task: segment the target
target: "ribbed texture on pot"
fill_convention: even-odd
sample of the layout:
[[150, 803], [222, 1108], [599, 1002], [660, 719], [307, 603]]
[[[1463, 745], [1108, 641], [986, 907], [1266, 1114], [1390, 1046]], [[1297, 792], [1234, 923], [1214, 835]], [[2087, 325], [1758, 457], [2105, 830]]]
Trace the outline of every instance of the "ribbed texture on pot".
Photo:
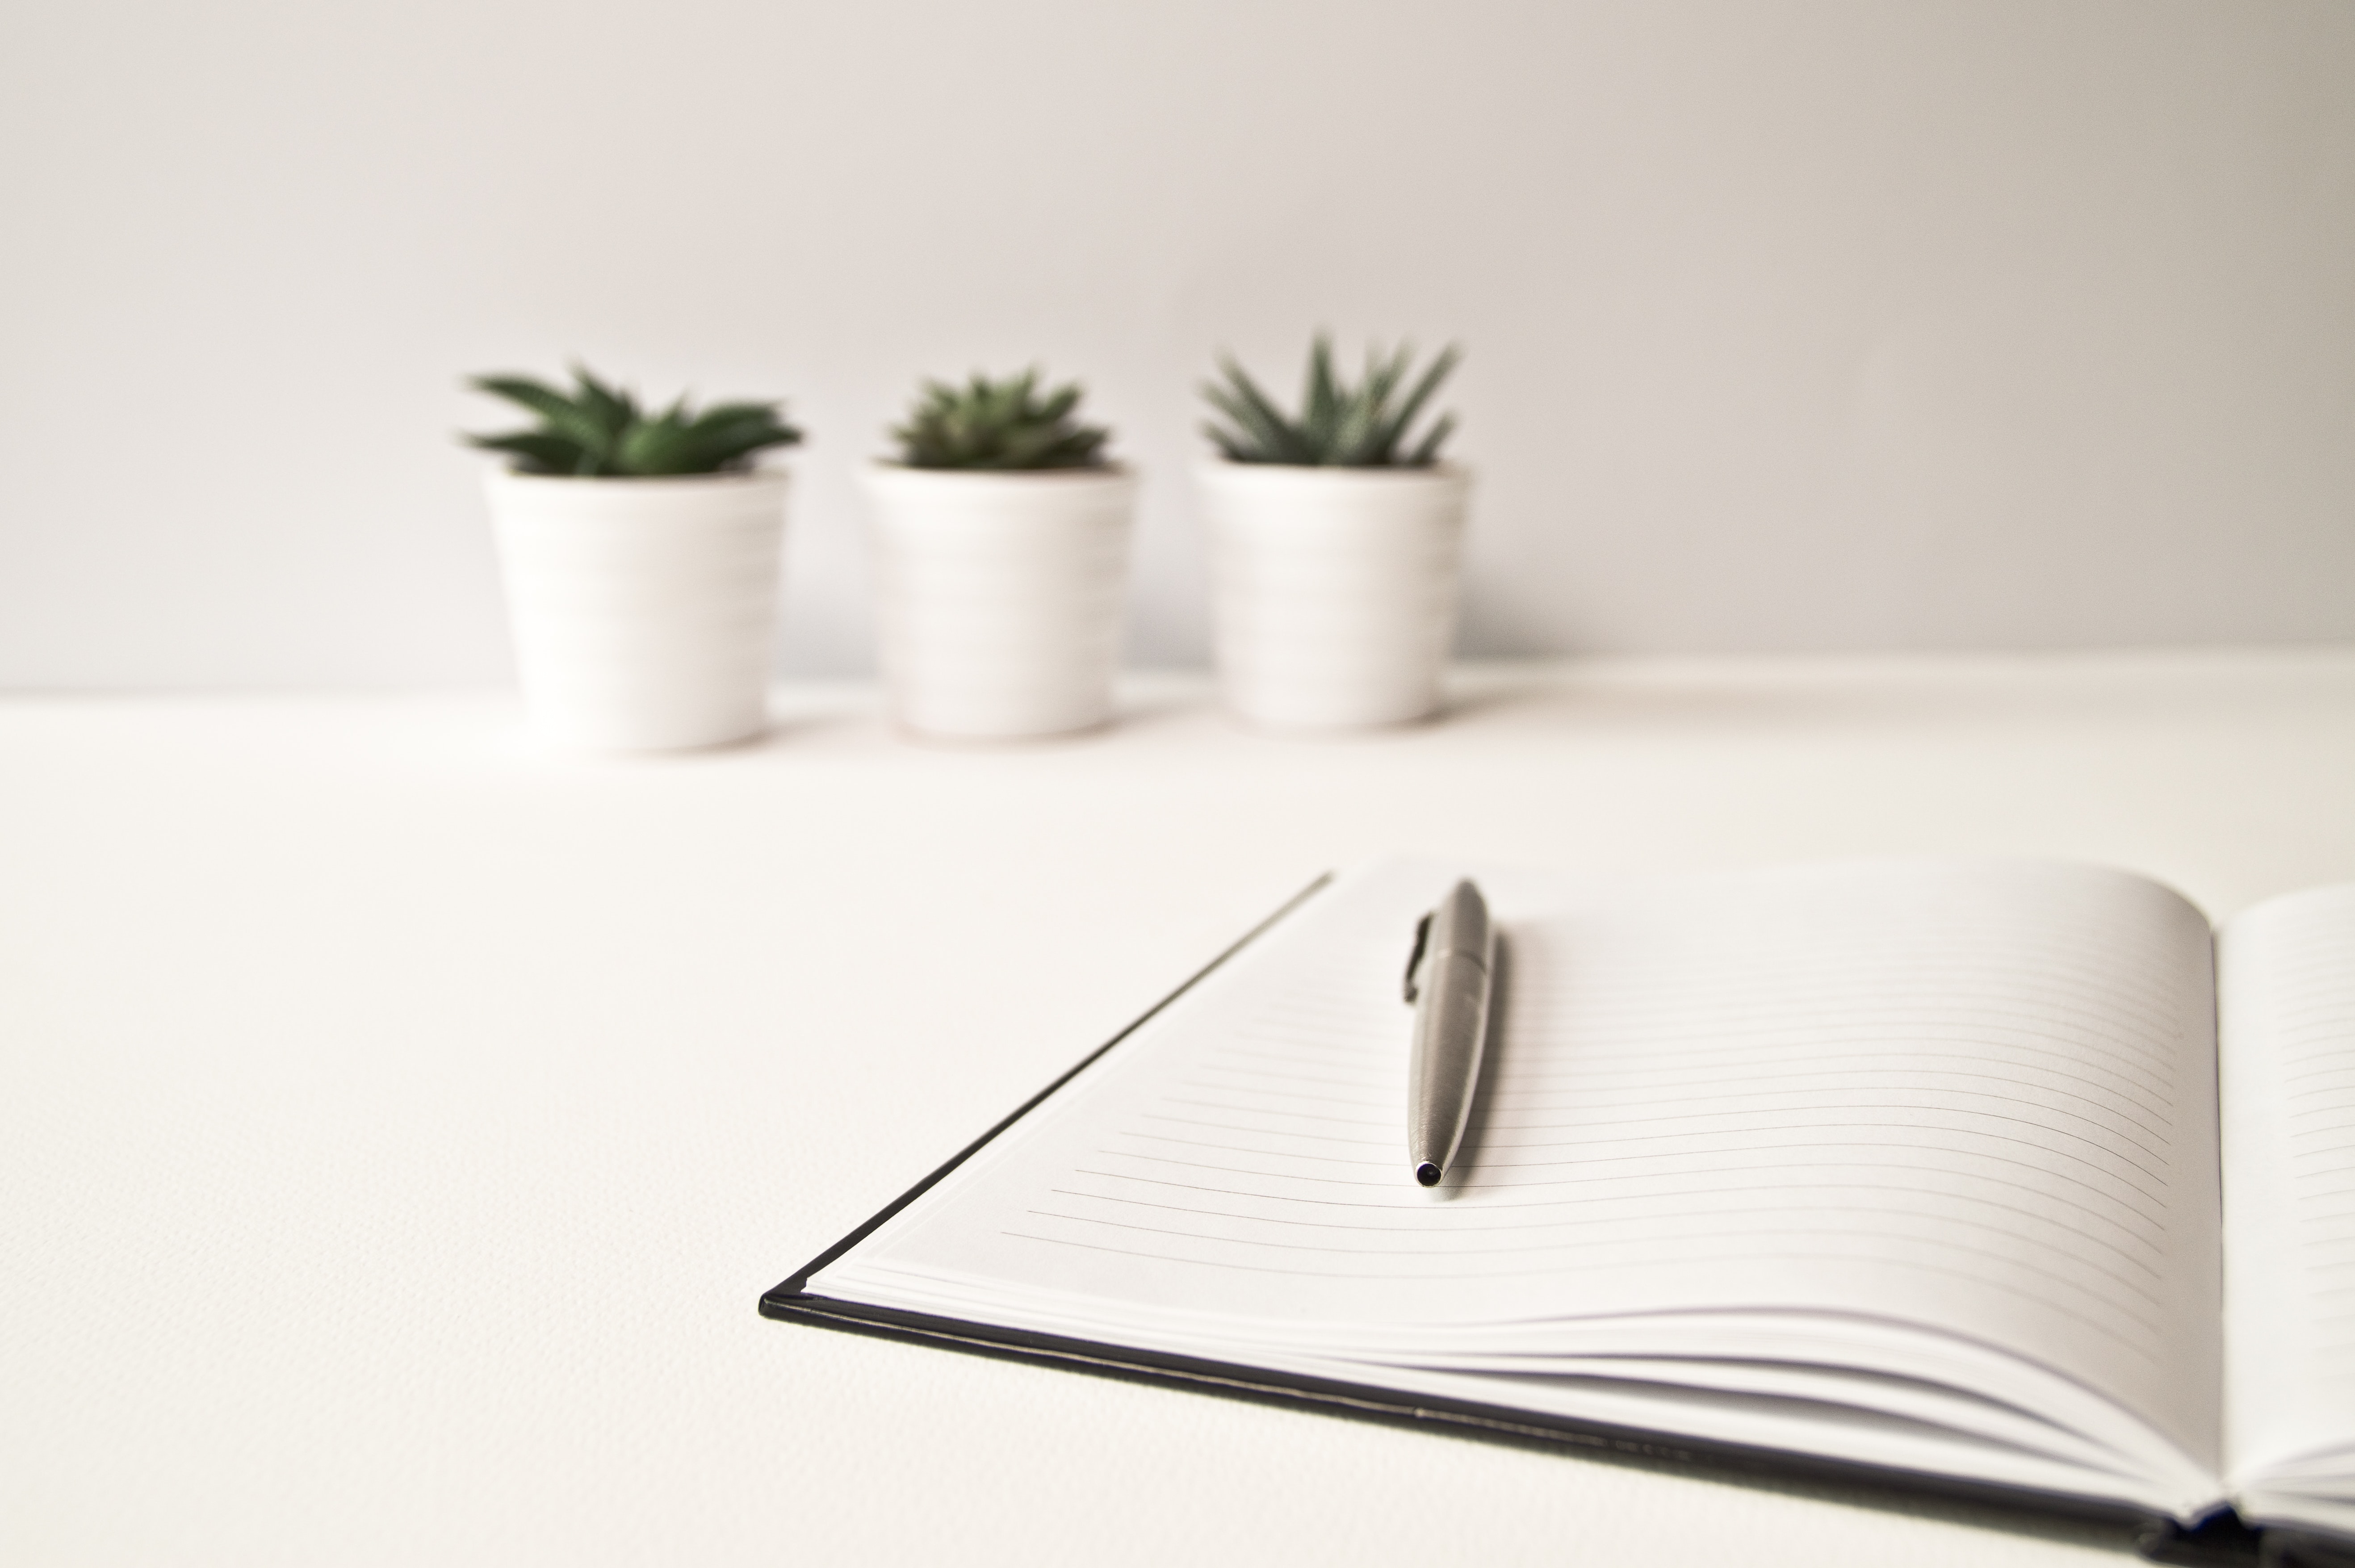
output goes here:
[[738, 741], [762, 731], [779, 586], [785, 475], [767, 473], [674, 479], [585, 480], [493, 474], [489, 490], [520, 677], [535, 731], [551, 744], [585, 749], [623, 751], [684, 749]]
[[1215, 645], [1221, 692], [1231, 709], [1251, 723], [1279, 729], [1354, 728], [1404, 722], [1426, 717], [1439, 706], [1442, 672], [1454, 626], [1469, 475], [1451, 466], [1418, 471], [1350, 470], [1217, 463], [1198, 470], [1211, 539]]
[[1135, 490], [1135, 476], [1127, 471], [1005, 474], [918, 470], [879, 464], [866, 474], [878, 572], [883, 667], [894, 719], [911, 731], [943, 739], [986, 740], [1043, 736], [1094, 727], [1109, 718]]

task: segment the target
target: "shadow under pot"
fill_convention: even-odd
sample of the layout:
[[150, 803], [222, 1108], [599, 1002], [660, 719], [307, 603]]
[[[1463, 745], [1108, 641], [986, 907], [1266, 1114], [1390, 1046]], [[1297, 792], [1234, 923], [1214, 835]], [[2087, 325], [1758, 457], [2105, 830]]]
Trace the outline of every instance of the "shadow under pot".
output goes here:
[[1135, 473], [1122, 467], [1012, 473], [922, 469], [879, 462], [865, 472], [879, 596], [882, 665], [892, 718], [912, 736], [946, 741], [997, 741], [1044, 737], [1092, 729], [1109, 720], [1136, 487]]
[[654, 752], [716, 746], [751, 739], [768, 727], [767, 693], [777, 610], [787, 475], [779, 470], [663, 478], [571, 478], [496, 472], [488, 476], [488, 492], [520, 678], [534, 734], [559, 748], [600, 752]]
[[1442, 674], [1454, 633], [1469, 473], [1451, 464], [1419, 469], [1355, 469], [1222, 462], [1202, 464], [1197, 477], [1209, 531], [1216, 659], [1221, 696], [1232, 713], [1253, 726], [1278, 731], [1342, 730], [1399, 724], [1427, 718], [1440, 706]]

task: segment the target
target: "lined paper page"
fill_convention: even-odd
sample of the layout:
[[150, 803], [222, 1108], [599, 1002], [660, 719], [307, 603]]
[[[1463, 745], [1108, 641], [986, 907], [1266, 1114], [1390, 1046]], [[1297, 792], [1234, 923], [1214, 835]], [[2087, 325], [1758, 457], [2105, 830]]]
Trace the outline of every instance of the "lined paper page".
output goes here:
[[1453, 871], [1393, 865], [1343, 882], [1227, 985], [1164, 1018], [1126, 1063], [867, 1255], [868, 1268], [941, 1280], [1013, 1281], [1040, 1312], [1360, 1355], [1435, 1353], [1472, 1342], [1572, 1354], [1582, 1325], [1651, 1313], [1778, 1307], [1890, 1318], [1999, 1345], [2105, 1392], [2196, 1456], [2213, 1454], [2218, 1361], [2211, 1012], [2207, 926], [2175, 897], [2136, 879], [2063, 867], [1836, 867], [1631, 886], [1568, 887], [1495, 873], [1482, 878], [1506, 933], [1501, 1021], [1465, 1157], [1437, 1190], [1413, 1184], [1402, 1145], [1408, 1012], [1398, 996], [1405, 934]]
[[[2222, 1112], [2225, 1169], [2231, 1454], [2235, 1473], [2243, 1477], [2331, 1453], [2355, 1451], [2355, 887], [2339, 887], [2272, 901], [2230, 922], [2220, 937]], [[2342, 1458], [2332, 1469], [2355, 1474], [2355, 1464]]]

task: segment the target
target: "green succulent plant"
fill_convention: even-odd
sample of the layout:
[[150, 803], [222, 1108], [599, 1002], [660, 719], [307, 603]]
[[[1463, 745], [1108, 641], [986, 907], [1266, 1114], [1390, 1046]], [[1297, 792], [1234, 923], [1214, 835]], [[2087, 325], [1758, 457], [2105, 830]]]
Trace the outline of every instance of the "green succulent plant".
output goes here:
[[1408, 432], [1433, 394], [1461, 357], [1459, 348], [1451, 345], [1409, 386], [1413, 350], [1403, 344], [1390, 357], [1369, 347], [1363, 379], [1351, 386], [1336, 374], [1329, 336], [1319, 333], [1311, 348], [1300, 414], [1295, 419], [1280, 411], [1230, 354], [1219, 356], [1224, 380], [1204, 382], [1201, 393], [1227, 422], [1207, 421], [1202, 428], [1226, 458], [1236, 463], [1363, 468], [1425, 468], [1436, 463], [1442, 445], [1455, 428], [1455, 415], [1444, 414], [1411, 446]]
[[900, 462], [912, 468], [1000, 471], [1036, 471], [1099, 467], [1106, 462], [1101, 451], [1112, 433], [1105, 428], [1083, 424], [1073, 417], [1083, 389], [1075, 382], [1042, 392], [1039, 387], [1039, 370], [1034, 368], [998, 380], [975, 372], [963, 387], [928, 379], [905, 421], [889, 432], [900, 447]]
[[474, 446], [510, 453], [519, 473], [582, 477], [641, 477], [712, 474], [743, 469], [761, 450], [798, 443], [802, 432], [783, 420], [780, 402], [723, 402], [697, 412], [684, 394], [667, 408], [648, 415], [630, 392], [602, 381], [584, 367], [574, 366], [574, 389], [570, 394], [526, 376], [497, 375], [471, 378], [472, 388], [517, 404], [539, 417], [538, 427], [502, 434], [464, 436]]

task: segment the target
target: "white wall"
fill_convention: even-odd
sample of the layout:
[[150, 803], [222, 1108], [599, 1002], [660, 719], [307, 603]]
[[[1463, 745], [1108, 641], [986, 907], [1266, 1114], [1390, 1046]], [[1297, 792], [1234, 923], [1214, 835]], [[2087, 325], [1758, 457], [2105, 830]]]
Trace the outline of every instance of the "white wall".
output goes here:
[[2355, 6], [2261, 0], [1712, 0], [1418, 5], [1391, 0], [1012, 0], [817, 5], [781, 0], [222, 0], [10, 6], [0, 49], [0, 683], [34, 687], [390, 684], [499, 678], [506, 664], [474, 474], [449, 432], [503, 421], [455, 385], [471, 369], [554, 370], [575, 353], [656, 393], [782, 394], [815, 437], [799, 456], [784, 668], [852, 671], [870, 656], [853, 470], [922, 375], [1040, 361], [1082, 379], [1149, 481], [1132, 651], [1146, 663], [1201, 656], [1201, 565], [1184, 471], [1199, 451], [1193, 385], [1220, 344], [1288, 384], [1310, 328], [1465, 343], [1460, 451], [1482, 474], [1465, 645], [1474, 652], [2060, 645], [2355, 638]]

